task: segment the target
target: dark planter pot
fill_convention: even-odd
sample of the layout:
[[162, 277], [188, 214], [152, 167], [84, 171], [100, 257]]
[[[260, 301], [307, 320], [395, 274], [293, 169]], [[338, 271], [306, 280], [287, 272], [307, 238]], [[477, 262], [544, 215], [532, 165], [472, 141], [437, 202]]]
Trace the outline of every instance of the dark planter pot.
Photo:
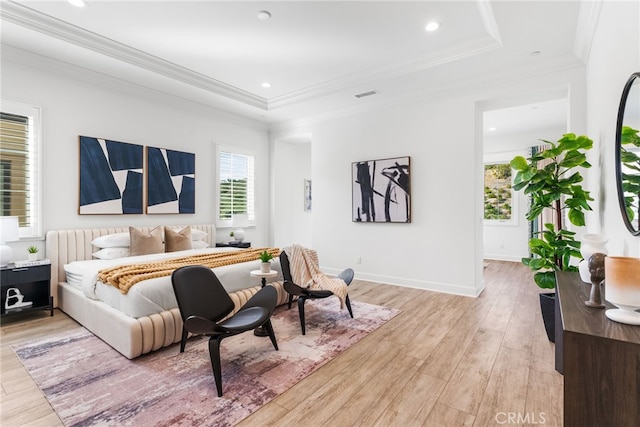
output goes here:
[[540, 293], [539, 296], [540, 304], [544, 325], [549, 341], [555, 343], [555, 303], [556, 293]]

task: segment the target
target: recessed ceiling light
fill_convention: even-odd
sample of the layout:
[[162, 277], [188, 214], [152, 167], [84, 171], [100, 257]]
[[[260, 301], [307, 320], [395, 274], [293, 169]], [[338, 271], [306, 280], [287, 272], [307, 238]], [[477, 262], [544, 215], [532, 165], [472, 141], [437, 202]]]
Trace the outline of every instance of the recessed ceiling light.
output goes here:
[[86, 2], [83, 0], [68, 0], [69, 3], [74, 6], [79, 7], [81, 8], [86, 6]]
[[425, 27], [425, 30], [429, 32], [432, 32], [437, 30], [441, 27], [441, 23], [436, 21], [432, 21], [428, 23], [427, 23]]
[[260, 85], [264, 88], [270, 88], [271, 86], [272, 85], [268, 82], [264, 82]]
[[258, 12], [257, 17], [260, 20], [268, 20], [271, 18], [271, 14], [270, 12], [265, 10], [262, 10]]
[[498, 128], [494, 127], [490, 127], [489, 126], [488, 131], [494, 131]]

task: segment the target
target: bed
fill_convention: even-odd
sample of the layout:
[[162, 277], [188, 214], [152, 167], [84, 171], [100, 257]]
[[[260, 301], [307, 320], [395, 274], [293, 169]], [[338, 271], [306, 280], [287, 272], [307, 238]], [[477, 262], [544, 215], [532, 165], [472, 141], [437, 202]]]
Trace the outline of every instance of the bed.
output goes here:
[[[69, 266], [87, 265], [87, 271], [122, 261], [122, 265], [135, 260], [142, 263], [148, 256], [124, 258], [107, 262], [95, 260], [93, 255], [98, 249], [91, 244], [97, 237], [129, 232], [129, 227], [47, 231], [45, 244], [47, 257], [51, 260], [51, 290], [54, 297], [54, 305], [64, 312], [129, 359], [134, 358], [181, 341], [182, 322], [171, 287], [169, 276], [150, 284], [142, 282], [132, 287], [126, 295], [122, 295], [116, 288], [110, 289], [108, 285], [96, 288], [94, 296], [89, 297], [83, 283], [72, 283], [78, 278], [68, 280], [65, 268], [75, 272]], [[260, 289], [259, 281], [249, 275], [249, 271], [259, 269], [259, 261], [250, 261], [214, 269], [224, 286], [229, 286], [229, 293], [235, 305], [234, 313], [253, 295]], [[214, 224], [191, 225], [191, 229], [206, 233], [204, 240], [209, 247], [215, 247], [216, 231]], [[279, 273], [271, 282], [278, 292], [278, 305], [287, 302], [288, 295], [282, 286], [282, 277]], [[153, 292], [160, 288], [171, 288], [171, 297], [166, 297], [161, 302], [151, 301], [145, 287]], [[203, 251], [233, 251], [233, 247], [184, 251], [199, 253]], [[142, 303], [131, 302], [131, 295], [144, 299]], [[155, 227], [135, 227], [144, 232], [148, 232]], [[182, 256], [182, 251], [161, 256]], [[279, 272], [280, 265], [275, 261], [271, 266]]]

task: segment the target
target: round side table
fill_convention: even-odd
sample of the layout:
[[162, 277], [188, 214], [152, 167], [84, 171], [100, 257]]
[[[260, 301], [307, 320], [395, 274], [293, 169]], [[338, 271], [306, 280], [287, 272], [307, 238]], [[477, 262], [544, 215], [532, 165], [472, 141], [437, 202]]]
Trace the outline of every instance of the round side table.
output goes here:
[[[265, 274], [260, 270], [252, 270], [249, 274], [253, 277], [261, 277], [261, 285], [263, 288], [266, 284], [266, 279], [269, 278], [274, 277], [278, 275], [278, 271], [271, 270]], [[254, 335], [262, 337], [266, 337], [269, 336], [267, 332], [261, 325], [254, 330]]]

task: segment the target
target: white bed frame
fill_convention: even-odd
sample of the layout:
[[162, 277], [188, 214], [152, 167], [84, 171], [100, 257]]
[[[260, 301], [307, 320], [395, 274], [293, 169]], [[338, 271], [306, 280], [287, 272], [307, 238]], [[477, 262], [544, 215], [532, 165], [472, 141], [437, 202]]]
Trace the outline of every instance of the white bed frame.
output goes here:
[[[135, 319], [128, 316], [100, 301], [87, 298], [82, 291], [67, 284], [64, 265], [74, 261], [92, 259], [92, 253], [96, 251], [90, 242], [98, 236], [129, 231], [128, 227], [64, 230], [46, 232], [45, 253], [51, 261], [51, 293], [54, 297], [54, 305], [74, 319], [126, 357], [131, 359], [181, 341], [182, 321], [178, 308]], [[253, 295], [259, 290], [261, 286], [253, 286], [230, 294], [235, 306], [234, 313]], [[216, 228], [211, 223], [202, 225], [190, 225], [194, 229], [202, 230], [207, 233], [206, 241], [214, 248], [216, 239]], [[278, 306], [288, 301], [288, 295], [280, 282], [273, 282], [278, 294]], [[156, 226], [136, 228], [147, 231]], [[248, 285], [255, 283], [248, 279]]]

